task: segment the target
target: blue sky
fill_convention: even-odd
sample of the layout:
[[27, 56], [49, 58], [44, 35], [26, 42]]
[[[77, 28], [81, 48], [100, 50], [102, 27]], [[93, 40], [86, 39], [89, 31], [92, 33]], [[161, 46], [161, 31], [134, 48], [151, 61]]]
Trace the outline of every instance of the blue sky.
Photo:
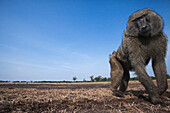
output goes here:
[[[134, 11], [145, 8], [150, 8], [154, 10], [162, 16], [165, 24], [164, 29], [165, 34], [169, 37], [170, 35], [170, 0], [126, 0], [116, 0], [52, 0], [0, 0], [0, 80], [71, 80], [75, 76], [80, 80], [84, 79], [89, 80], [90, 75], [108, 77], [110, 76], [109, 55], [120, 46], [123, 34], [127, 23], [127, 19]], [[168, 49], [166, 58], [167, 70], [170, 74], [170, 42], [168, 42]], [[149, 64], [147, 67], [148, 74], [152, 75], [152, 69]], [[134, 76], [133, 72], [131, 76]]]

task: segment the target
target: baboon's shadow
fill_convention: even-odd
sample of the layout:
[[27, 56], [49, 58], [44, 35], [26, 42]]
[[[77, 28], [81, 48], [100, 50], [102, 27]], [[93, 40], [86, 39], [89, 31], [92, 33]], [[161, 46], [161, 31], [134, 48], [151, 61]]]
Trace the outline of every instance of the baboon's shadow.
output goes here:
[[[129, 90], [128, 92], [127, 90], [127, 94], [131, 94], [139, 98], [141, 98], [147, 101], [149, 101], [149, 97], [148, 99], [146, 96], [143, 95], [148, 93], [147, 92], [142, 90], [138, 91], [133, 90]], [[126, 94], [125, 93], [125, 95], [126, 95]]]
[[[142, 99], [146, 101], [150, 102], [150, 100], [149, 96], [145, 96], [144, 94], [147, 94], [147, 91], [142, 90], [138, 91], [132, 90], [128, 90], [130, 91], [126, 91], [125, 94], [126, 95], [130, 95], [128, 94], [138, 97], [140, 99]], [[163, 104], [161, 105], [165, 106], [169, 106], [170, 104], [169, 100], [170, 98], [170, 92], [168, 91], [166, 91], [161, 97], [161, 98], [163, 102]], [[167, 102], [168, 102], [168, 103], [167, 104]]]

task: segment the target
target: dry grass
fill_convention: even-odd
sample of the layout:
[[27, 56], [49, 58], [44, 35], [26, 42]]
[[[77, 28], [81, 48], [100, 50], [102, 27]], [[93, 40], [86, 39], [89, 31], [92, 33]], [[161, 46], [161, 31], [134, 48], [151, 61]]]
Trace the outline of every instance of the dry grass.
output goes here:
[[[107, 81], [105, 82], [74, 82], [68, 83], [64, 82], [58, 83], [41, 83], [27, 82], [22, 82], [24, 83], [20, 82], [12, 83], [13, 82], [0, 83], [1, 84], [12, 84], [10, 85], [17, 84], [22, 84], [20, 85], [25, 84], [57, 84], [55, 85], [62, 84], [72, 84], [70, 85], [79, 84], [107, 84], [111, 82]], [[131, 82], [133, 82], [132, 80]]]
[[[100, 83], [84, 84], [86, 83], [80, 84], [71, 83], [63, 84], [8, 84], [0, 84], [0, 112], [44, 112], [55, 111], [63, 113], [68, 112], [97, 112], [95, 113], [104, 112], [114, 112], [121, 113], [132, 112], [136, 113], [141, 112], [170, 112], [170, 88], [169, 88], [165, 94], [161, 97], [164, 102], [164, 105], [154, 105], [148, 102], [148, 94], [144, 90], [143, 86], [139, 82], [135, 81], [131, 81], [128, 89], [123, 98], [113, 96], [109, 88], [110, 83]], [[170, 86], [170, 79], [168, 82]]]

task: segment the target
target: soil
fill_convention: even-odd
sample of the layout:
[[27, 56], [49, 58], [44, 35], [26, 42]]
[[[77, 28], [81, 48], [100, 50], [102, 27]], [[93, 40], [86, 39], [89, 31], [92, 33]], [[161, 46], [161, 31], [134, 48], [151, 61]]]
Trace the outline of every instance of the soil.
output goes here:
[[[93, 83], [51, 83], [47, 84], [47, 83], [42, 84], [32, 83], [0, 83], [0, 112], [53, 112], [66, 113], [66, 112], [70, 113], [74, 112], [74, 113], [78, 112], [89, 113], [93, 112], [94, 113], [108, 113], [115, 112], [126, 113], [131, 112], [135, 113], [144, 112], [148, 113], [152, 112], [159, 113], [161, 112], [166, 113], [170, 112], [170, 87], [168, 89], [161, 97], [163, 104], [154, 105], [149, 102], [149, 98], [147, 93], [142, 85], [137, 81], [130, 81], [127, 91], [124, 93], [124, 97], [119, 97], [113, 96], [111, 91], [109, 82]], [[170, 86], [170, 80], [168, 80], [168, 85]]]

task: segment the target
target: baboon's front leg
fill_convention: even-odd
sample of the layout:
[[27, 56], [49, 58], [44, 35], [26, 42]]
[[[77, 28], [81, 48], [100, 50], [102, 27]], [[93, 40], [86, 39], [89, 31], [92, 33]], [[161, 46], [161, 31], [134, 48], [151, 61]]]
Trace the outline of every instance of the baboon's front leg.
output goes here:
[[160, 104], [162, 102], [157, 89], [152, 80], [147, 73], [145, 69], [145, 66], [141, 64], [137, 65], [139, 66], [135, 66], [135, 71], [138, 76], [139, 80], [145, 88], [149, 94], [149, 96], [151, 100], [152, 103], [155, 104]]
[[154, 73], [156, 77], [157, 85], [159, 94], [161, 95], [167, 90], [168, 86], [167, 81], [167, 77], [166, 66], [164, 58], [161, 59], [160, 57], [158, 58], [156, 58], [152, 60], [152, 65], [154, 72]]
[[122, 80], [120, 86], [119, 90], [123, 92], [126, 91], [127, 87], [128, 87], [128, 83], [130, 78], [129, 70], [125, 70], [124, 68], [124, 72]]

